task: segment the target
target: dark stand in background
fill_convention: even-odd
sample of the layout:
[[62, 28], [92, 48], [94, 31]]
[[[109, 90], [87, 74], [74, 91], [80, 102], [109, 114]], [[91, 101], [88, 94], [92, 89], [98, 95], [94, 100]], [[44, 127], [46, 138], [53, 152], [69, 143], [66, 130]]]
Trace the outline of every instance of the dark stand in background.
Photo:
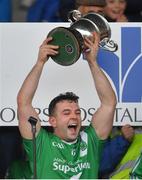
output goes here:
[[19, 130], [17, 126], [1, 126], [0, 129], [0, 179], [4, 179], [6, 175], [7, 170], [13, 161], [21, 156], [21, 148], [18, 147], [21, 147], [22, 139]]
[[36, 164], [36, 137], [35, 139], [36, 131], [36, 127], [37, 119], [33, 117], [30, 117], [28, 120], [31, 125], [32, 129], [33, 141], [33, 171], [34, 169], [33, 179], [37, 179]]

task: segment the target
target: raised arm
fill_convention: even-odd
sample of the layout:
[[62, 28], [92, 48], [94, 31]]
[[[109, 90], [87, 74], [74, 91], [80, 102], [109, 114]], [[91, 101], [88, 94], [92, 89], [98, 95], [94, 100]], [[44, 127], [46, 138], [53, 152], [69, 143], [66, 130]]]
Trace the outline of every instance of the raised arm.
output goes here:
[[109, 81], [104, 73], [98, 65], [97, 62], [97, 55], [99, 46], [98, 46], [100, 41], [99, 36], [97, 33], [94, 33], [95, 39], [94, 44], [92, 41], [87, 38], [85, 38], [85, 45], [91, 50], [87, 52], [86, 51], [85, 55], [89, 65], [95, 85], [99, 98], [101, 103], [100, 106], [93, 116], [92, 120], [92, 124], [96, 131], [96, 132], [101, 139], [106, 139], [111, 131], [113, 123], [113, 119], [115, 110], [116, 102], [116, 97], [114, 92]]
[[49, 45], [48, 43], [53, 39], [51, 37], [44, 40], [44, 41], [40, 47], [37, 61], [28, 75], [24, 81], [20, 90], [17, 97], [18, 112], [19, 128], [20, 132], [23, 137], [28, 139], [32, 139], [31, 126], [29, 122], [28, 121], [29, 117], [32, 116], [38, 119], [37, 126], [36, 124], [37, 132], [38, 133], [40, 129], [40, 121], [37, 113], [32, 105], [32, 101], [39, 83], [40, 77], [45, 63], [48, 59], [50, 55], [55, 55], [59, 52], [57, 52], [58, 46]]

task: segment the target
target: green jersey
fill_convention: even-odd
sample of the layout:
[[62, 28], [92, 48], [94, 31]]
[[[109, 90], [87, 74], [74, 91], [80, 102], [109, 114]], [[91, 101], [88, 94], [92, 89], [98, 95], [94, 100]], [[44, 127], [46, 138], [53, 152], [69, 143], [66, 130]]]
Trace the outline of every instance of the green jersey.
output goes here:
[[[55, 135], [41, 128], [40, 132], [36, 138], [36, 144], [37, 150], [36, 148], [37, 166], [37, 178], [56, 179], [94, 179], [98, 178], [98, 172], [100, 157], [101, 152], [104, 141], [99, 139], [93, 127], [90, 124], [90, 126], [85, 129], [85, 130], [80, 132], [80, 134], [75, 142], [71, 143], [66, 142], [61, 139]], [[28, 154], [28, 157], [31, 164], [33, 161], [33, 155], [32, 142], [33, 141], [24, 139], [24, 145], [25, 149]], [[32, 165], [32, 163], [30, 167], [34, 167]]]

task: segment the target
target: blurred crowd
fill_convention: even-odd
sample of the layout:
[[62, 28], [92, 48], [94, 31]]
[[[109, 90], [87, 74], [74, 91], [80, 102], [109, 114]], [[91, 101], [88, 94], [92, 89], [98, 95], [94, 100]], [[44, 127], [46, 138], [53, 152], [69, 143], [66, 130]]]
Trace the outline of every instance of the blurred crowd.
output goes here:
[[140, 0], [105, 0], [105, 4], [103, 0], [49, 0], [0, 0], [0, 22], [64, 22], [68, 21], [68, 14], [70, 10], [76, 9], [80, 10], [83, 14], [87, 13], [91, 11], [103, 14], [107, 19], [108, 21], [113, 22], [142, 22], [142, 1]]

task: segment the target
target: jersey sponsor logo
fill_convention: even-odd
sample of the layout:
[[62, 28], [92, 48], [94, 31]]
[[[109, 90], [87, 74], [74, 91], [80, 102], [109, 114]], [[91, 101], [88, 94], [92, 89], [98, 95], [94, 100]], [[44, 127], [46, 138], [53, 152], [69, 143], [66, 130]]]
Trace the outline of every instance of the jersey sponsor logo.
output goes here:
[[74, 167], [72, 167], [66, 164], [61, 164], [58, 162], [53, 162], [53, 170], [57, 171], [61, 171], [66, 174], [66, 173], [70, 172], [77, 173], [83, 170], [84, 169], [90, 169], [90, 163], [88, 162], [84, 162], [83, 164], [83, 162], [78, 164]]
[[59, 148], [60, 149], [64, 149], [64, 145], [61, 143], [60, 143], [53, 141], [52, 144], [53, 146]]
[[87, 145], [86, 142], [82, 141], [80, 145], [80, 147], [81, 151], [85, 151], [87, 149]]

